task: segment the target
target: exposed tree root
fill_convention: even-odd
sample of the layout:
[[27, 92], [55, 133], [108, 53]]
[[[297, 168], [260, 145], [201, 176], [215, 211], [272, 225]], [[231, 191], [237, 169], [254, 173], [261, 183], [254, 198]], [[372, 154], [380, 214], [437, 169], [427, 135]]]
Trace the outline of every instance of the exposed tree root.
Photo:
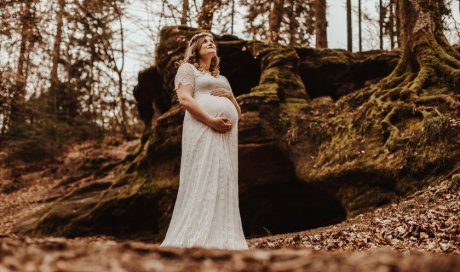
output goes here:
[[435, 95], [431, 96], [427, 96], [417, 97], [415, 101], [416, 104], [419, 105], [436, 104], [445, 103], [454, 109], [460, 110], [460, 102], [456, 100], [451, 96], [447, 95]]
[[404, 50], [397, 66], [391, 74], [374, 86], [370, 98], [357, 109], [356, 117], [352, 124], [360, 131], [365, 131], [369, 126], [365, 123], [374, 120], [380, 120], [385, 148], [393, 145], [401, 133], [396, 125], [397, 121], [406, 118], [420, 117], [420, 123], [426, 119], [435, 116], [443, 116], [439, 110], [440, 105], [444, 104], [441, 108], [457, 111], [460, 107], [459, 101], [449, 94], [429, 95], [433, 89], [446, 89], [445, 93], [458, 94], [460, 90], [460, 54], [449, 45], [444, 36], [437, 37], [433, 34], [420, 32], [412, 45]]
[[447, 39], [444, 35], [438, 35], [440, 36], [435, 36], [435, 38], [438, 44], [443, 48], [445, 52], [458, 60], [460, 60], [460, 53], [456, 50], [453, 48], [452, 48]]
[[399, 120], [407, 116], [414, 116], [418, 111], [413, 104], [400, 103], [393, 107], [389, 113], [384, 118], [381, 123], [384, 132], [389, 133], [386, 142], [386, 146], [393, 141], [395, 137], [399, 134], [399, 130], [395, 124]]

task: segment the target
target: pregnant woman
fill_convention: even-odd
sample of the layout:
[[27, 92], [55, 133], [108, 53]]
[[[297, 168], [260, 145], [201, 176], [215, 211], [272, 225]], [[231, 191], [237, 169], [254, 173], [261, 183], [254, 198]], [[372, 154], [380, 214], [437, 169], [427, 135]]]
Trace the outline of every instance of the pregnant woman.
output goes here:
[[224, 249], [249, 249], [242, 228], [239, 208], [238, 189], [238, 123], [241, 114], [241, 110], [233, 94], [229, 82], [225, 76], [219, 74], [219, 59], [213, 37], [210, 33], [202, 32], [193, 36], [190, 40], [183, 59], [178, 69], [175, 79], [175, 90], [181, 106], [185, 108], [182, 136], [182, 150], [180, 170], [179, 188], [170, 224], [164, 240], [160, 246], [190, 247], [195, 246]]

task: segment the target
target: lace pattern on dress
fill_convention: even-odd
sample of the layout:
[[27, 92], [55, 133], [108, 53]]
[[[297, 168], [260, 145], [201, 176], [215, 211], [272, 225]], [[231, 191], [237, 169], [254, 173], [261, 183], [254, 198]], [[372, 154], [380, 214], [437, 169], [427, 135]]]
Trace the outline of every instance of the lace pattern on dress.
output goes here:
[[193, 86], [194, 88], [195, 74], [193, 68], [190, 63], [184, 63], [179, 66], [179, 67], [175, 77], [175, 90], [179, 89], [180, 84], [185, 85], [189, 84]]

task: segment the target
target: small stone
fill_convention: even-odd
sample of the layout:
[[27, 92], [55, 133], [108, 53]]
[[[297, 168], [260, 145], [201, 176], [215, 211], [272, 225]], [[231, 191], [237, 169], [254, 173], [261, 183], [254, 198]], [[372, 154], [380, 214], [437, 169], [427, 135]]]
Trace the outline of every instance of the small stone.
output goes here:
[[254, 252], [254, 259], [264, 261], [269, 259], [270, 257], [270, 253], [266, 251], [263, 251], [259, 250]]
[[404, 226], [400, 226], [395, 229], [399, 232], [398, 233], [402, 234], [406, 232], [406, 228]]
[[449, 249], [449, 244], [447, 243], [440, 243], [441, 249], [445, 251]]

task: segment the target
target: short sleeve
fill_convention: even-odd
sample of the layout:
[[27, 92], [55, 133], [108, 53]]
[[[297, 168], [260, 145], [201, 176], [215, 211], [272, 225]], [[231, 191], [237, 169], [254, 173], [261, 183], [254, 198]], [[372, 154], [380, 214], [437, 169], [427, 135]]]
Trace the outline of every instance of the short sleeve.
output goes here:
[[184, 63], [180, 65], [176, 74], [174, 84], [175, 82], [175, 90], [177, 90], [178, 89], [180, 84], [184, 85], [191, 84], [193, 88], [194, 87], [195, 75], [193, 69], [192, 64], [188, 63]]
[[226, 81], [229, 88], [229, 89], [232, 93], [233, 95], [233, 89], [232, 91], [231, 85], [227, 78], [228, 77], [223, 76], [225, 80]]

